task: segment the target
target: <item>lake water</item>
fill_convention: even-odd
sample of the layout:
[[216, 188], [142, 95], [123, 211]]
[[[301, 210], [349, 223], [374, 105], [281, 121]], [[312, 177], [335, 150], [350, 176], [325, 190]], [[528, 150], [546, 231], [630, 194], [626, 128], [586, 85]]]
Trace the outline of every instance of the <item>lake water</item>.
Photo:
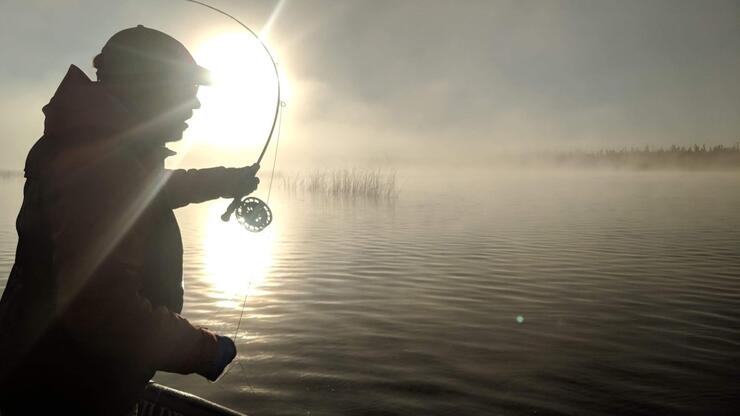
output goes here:
[[[218, 383], [210, 383], [200, 377], [158, 373], [156, 380], [253, 415], [310, 415], [731, 414], [740, 406], [740, 173], [524, 172], [469, 171], [453, 173], [399, 172], [400, 193], [396, 202], [346, 201], [313, 195], [273, 192], [271, 204], [276, 219], [264, 233], [253, 234], [218, 219], [226, 200], [183, 208], [178, 214], [185, 240], [185, 318], [219, 332], [233, 336], [247, 295], [238, 340], [239, 360]], [[13, 258], [16, 239], [13, 223], [20, 202], [21, 180], [0, 180], [0, 286], [4, 286]]]

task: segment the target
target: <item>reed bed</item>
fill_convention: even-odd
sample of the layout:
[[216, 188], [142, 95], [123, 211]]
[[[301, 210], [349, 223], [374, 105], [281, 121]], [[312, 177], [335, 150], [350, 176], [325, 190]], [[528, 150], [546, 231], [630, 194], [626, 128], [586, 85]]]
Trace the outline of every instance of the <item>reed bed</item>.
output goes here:
[[398, 191], [395, 171], [381, 169], [363, 170], [353, 169], [342, 169], [338, 170], [317, 170], [306, 173], [284, 174], [276, 173], [276, 184], [283, 190], [294, 193], [304, 192], [336, 198], [357, 199], [392, 200], [398, 196]]

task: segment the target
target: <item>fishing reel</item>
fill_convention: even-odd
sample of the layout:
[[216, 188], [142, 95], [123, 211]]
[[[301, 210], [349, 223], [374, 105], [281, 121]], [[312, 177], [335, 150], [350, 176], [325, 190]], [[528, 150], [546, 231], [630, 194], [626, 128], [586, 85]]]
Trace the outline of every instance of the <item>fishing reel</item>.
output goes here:
[[256, 232], [262, 231], [265, 228], [272, 222], [272, 213], [268, 205], [260, 199], [255, 197], [247, 197], [242, 200], [235, 212], [235, 216], [240, 224], [249, 231]]
[[269, 206], [261, 199], [254, 197], [246, 197], [242, 199], [235, 198], [221, 217], [224, 222], [228, 222], [233, 212], [238, 222], [247, 230], [253, 232], [259, 232], [266, 228], [271, 222], [273, 217]]

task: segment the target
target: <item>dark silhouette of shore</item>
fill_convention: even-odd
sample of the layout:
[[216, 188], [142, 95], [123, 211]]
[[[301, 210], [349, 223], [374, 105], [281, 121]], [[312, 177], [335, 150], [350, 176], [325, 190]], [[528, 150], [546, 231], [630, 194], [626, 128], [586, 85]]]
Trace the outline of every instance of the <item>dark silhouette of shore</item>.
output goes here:
[[683, 146], [673, 145], [667, 148], [636, 147], [617, 149], [603, 149], [594, 151], [578, 150], [573, 151], [551, 150], [545, 150], [495, 155], [486, 160], [487, 166], [504, 168], [525, 169], [550, 168], [636, 170], [634, 171], [651, 170], [712, 171], [729, 171], [740, 170], [740, 143], [731, 146], [721, 145], [710, 146], [704, 145]]
[[609, 149], [592, 152], [573, 152], [556, 154], [551, 156], [551, 162], [559, 165], [616, 168], [642, 170], [661, 169], [706, 170], [731, 170], [740, 169], [740, 143], [733, 146], [718, 145], [709, 147], [705, 145], [681, 146], [673, 145], [668, 148], [625, 148], [618, 150]]

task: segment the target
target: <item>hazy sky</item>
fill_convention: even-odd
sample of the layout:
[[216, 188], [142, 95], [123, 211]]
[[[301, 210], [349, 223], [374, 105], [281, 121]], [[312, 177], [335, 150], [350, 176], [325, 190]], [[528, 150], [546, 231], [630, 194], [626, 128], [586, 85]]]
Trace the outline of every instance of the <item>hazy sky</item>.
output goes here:
[[[428, 158], [433, 161], [480, 159], [491, 151], [538, 147], [567, 149], [699, 143], [732, 144], [740, 140], [740, 1], [616, 1], [444, 1], [422, 0], [309, 1], [285, 0], [271, 27], [268, 41], [277, 56], [290, 89], [280, 153], [281, 162], [323, 161], [338, 157], [345, 163], [379, 161], [391, 163]], [[191, 47], [215, 30], [238, 29], [226, 19], [206, 9], [180, 0], [133, 1], [0, 0], [0, 45], [2, 49], [0, 113], [0, 167], [20, 168], [29, 148], [42, 132], [42, 109], [70, 65], [75, 63], [94, 78], [90, 60], [114, 32], [140, 23], [169, 33]], [[212, 4], [237, 16], [259, 32], [279, 1], [211, 0]], [[238, 164], [238, 160], [200, 149], [192, 164]], [[259, 148], [238, 157], [251, 160]]]

